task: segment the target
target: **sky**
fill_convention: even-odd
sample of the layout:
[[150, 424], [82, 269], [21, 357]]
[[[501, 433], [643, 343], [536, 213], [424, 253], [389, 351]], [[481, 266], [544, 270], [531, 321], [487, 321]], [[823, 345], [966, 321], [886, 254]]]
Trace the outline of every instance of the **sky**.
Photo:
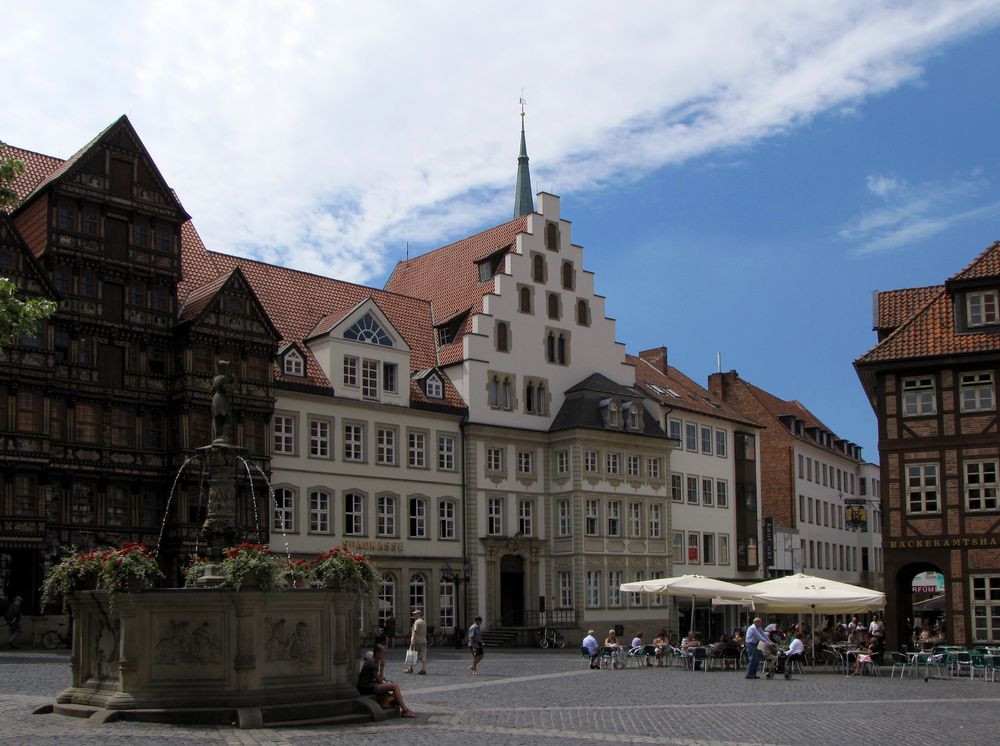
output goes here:
[[6, 6], [0, 58], [7, 101], [0, 109], [0, 141], [66, 158], [121, 115], [127, 114], [164, 176], [177, 193], [209, 248], [381, 287], [395, 263], [510, 219], [523, 100], [533, 188], [560, 195], [562, 209], [628, 352], [667, 345], [671, 364], [702, 384], [718, 364], [782, 398], [799, 400], [838, 435], [863, 446], [867, 460], [877, 461], [876, 422], [851, 363], [873, 345], [871, 291], [942, 283], [1000, 237], [1000, 54], [1000, 1], [856, 2], [627, 2], [610, 14], [604, 2], [356, 2], [43, 0]]

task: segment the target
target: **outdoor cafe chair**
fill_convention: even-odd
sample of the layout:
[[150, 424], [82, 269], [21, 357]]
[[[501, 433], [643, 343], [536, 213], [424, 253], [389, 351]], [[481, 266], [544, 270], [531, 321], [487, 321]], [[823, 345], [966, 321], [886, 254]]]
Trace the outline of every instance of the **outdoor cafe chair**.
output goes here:
[[908, 656], [904, 653], [896, 651], [893, 651], [888, 653], [892, 666], [890, 673], [890, 678], [894, 677], [897, 670], [899, 670], [901, 679], [905, 676], [908, 668], [912, 665]]
[[590, 665], [591, 657], [590, 651], [585, 647], [581, 646], [581, 667]]
[[965, 650], [954, 652], [953, 667], [956, 675], [964, 675], [965, 671], [968, 671], [970, 678], [973, 678], [972, 654]]
[[600, 651], [600, 666], [603, 668], [612, 668], [616, 666], [618, 653], [616, 648], [609, 646], [601, 646]]
[[689, 649], [690, 659], [689, 659], [691, 670], [697, 670], [700, 663], [702, 671], [708, 672], [710, 661], [709, 648], [701, 646]]

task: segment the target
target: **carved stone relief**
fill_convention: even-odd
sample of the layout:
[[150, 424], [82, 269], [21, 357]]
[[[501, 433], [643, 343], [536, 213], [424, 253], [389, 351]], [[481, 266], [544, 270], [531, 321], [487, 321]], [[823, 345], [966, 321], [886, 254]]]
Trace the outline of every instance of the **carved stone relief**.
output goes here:
[[192, 628], [191, 622], [184, 620], [169, 620], [170, 632], [157, 642], [155, 660], [156, 664], [175, 665], [196, 663], [201, 665], [221, 663], [223, 658], [222, 644], [218, 635], [207, 620]]

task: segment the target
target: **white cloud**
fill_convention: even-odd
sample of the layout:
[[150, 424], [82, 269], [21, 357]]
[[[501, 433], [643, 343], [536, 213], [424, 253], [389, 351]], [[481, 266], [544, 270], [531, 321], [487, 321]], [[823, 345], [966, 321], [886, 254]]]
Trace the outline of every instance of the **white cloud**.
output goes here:
[[870, 174], [866, 179], [866, 184], [870, 192], [879, 197], [885, 198], [892, 192], [899, 188], [899, 182], [894, 178], [879, 174]]
[[[517, 142], [517, 99], [523, 85], [529, 105], [528, 140], [534, 185], [562, 194], [634, 178], [668, 163], [743, 146], [801, 124], [822, 111], [852, 111], [866, 98], [918, 78], [922, 58], [944, 42], [999, 22], [1000, 6], [994, 1], [897, 3], [847, 2], [652, 2], [628, 4], [611, 13], [604, 2], [502, 3], [313, 3], [200, 1], [16, 3], [5, 11], [5, 25], [22, 33], [9, 34], [0, 48], [7, 98], [18, 103], [0, 112], [0, 136], [9, 142], [65, 158], [120, 114], [127, 112], [170, 184], [177, 190], [209, 246], [365, 282], [402, 256], [406, 240], [426, 247], [454, 238], [483, 221], [502, 221], [511, 210]], [[871, 219], [899, 226], [901, 219], [885, 214]], [[874, 186], [888, 196], [896, 188], [887, 181]]]

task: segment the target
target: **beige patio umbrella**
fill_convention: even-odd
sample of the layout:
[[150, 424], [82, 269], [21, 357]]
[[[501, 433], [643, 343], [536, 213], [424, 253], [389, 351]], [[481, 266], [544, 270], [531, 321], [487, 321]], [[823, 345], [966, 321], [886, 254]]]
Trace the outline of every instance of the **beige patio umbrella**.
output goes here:
[[734, 583], [705, 576], [692, 574], [687, 575], [630, 582], [620, 585], [620, 592], [636, 593], [660, 594], [691, 598], [691, 618], [694, 618], [695, 599], [700, 598], [721, 599], [726, 601], [741, 602], [752, 607], [753, 603], [745, 587]]

